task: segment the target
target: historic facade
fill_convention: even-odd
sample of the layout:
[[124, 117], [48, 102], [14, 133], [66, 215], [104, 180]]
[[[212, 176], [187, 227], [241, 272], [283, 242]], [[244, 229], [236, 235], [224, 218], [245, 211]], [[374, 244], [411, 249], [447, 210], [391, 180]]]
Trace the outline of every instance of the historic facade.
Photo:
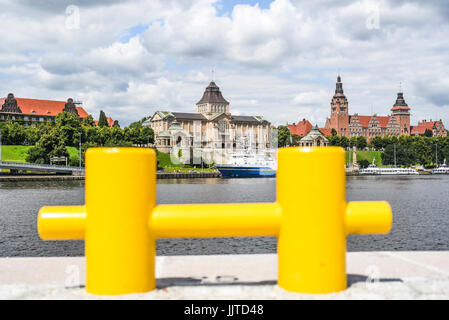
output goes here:
[[[330, 117], [326, 120], [325, 129], [330, 130], [335, 129], [338, 135], [349, 137], [358, 136], [364, 136], [368, 141], [376, 136], [397, 135], [423, 134], [423, 130], [414, 128], [429, 126], [424, 120], [425, 125], [419, 125], [415, 127], [410, 126], [410, 108], [405, 101], [402, 91], [398, 93], [396, 101], [391, 110], [391, 115], [385, 116], [379, 116], [375, 114], [371, 116], [365, 116], [356, 114], [350, 115], [348, 101], [344, 93], [340, 75], [337, 80], [335, 93], [331, 102], [331, 112]], [[430, 124], [431, 129], [436, 136], [446, 136], [447, 133], [441, 121]]]
[[271, 132], [270, 123], [261, 116], [242, 116], [232, 115], [230, 111], [230, 104], [223, 96], [218, 86], [212, 81], [207, 87], [202, 97], [196, 104], [196, 113], [186, 113], [166, 111], [157, 111], [144, 125], [150, 126], [155, 132], [155, 144], [158, 150], [165, 153], [170, 153], [174, 147], [182, 151], [182, 155], [194, 160], [200, 157], [204, 157], [203, 152], [214, 152], [215, 156], [214, 163], [225, 163], [228, 155], [243, 149], [250, 149], [260, 154], [271, 148], [270, 137]]
[[0, 99], [0, 121], [13, 121], [21, 123], [26, 126], [38, 123], [52, 122], [56, 116], [56, 115], [64, 111], [77, 115], [82, 118], [88, 117], [88, 113], [80, 106], [77, 106], [70, 97], [67, 102], [61, 101], [44, 100], [20, 98], [15, 98], [13, 93], [9, 93], [7, 98]]
[[[21, 123], [25, 126], [32, 125], [39, 123], [44, 123], [53, 121], [58, 114], [62, 112], [66, 112], [74, 114], [84, 119], [88, 114], [81, 105], [70, 98], [66, 102], [62, 101], [46, 100], [19, 98], [15, 98], [13, 93], [9, 93], [6, 98], [0, 98], [0, 122], [5, 121], [12, 121]], [[119, 125], [118, 121], [108, 117], [107, 120], [110, 127]]]
[[424, 120], [420, 122], [419, 121], [417, 126], [412, 126], [411, 129], [411, 135], [419, 136], [423, 136], [424, 135], [426, 130], [430, 130], [431, 131], [433, 136], [447, 136], [447, 132], [443, 124], [441, 118], [439, 121], [435, 121], [429, 120], [431, 121]]

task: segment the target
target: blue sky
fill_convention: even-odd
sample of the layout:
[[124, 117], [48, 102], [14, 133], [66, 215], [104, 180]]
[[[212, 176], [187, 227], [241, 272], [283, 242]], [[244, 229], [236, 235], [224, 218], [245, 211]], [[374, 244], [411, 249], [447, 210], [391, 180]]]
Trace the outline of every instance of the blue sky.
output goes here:
[[266, 9], [268, 9], [270, 5], [273, 1], [267, 0], [258, 0], [260, 1], [254, 0], [239, 1], [237, 0], [221, 0], [217, 2], [215, 6], [218, 10], [219, 15], [228, 15], [232, 14], [233, 9], [235, 5], [244, 4], [254, 6], [258, 3], [259, 8]]
[[64, 0], [47, 2], [2, 0], [3, 24], [11, 27], [0, 29], [2, 44], [0, 48], [0, 97], [12, 92], [18, 97], [57, 100], [65, 100], [70, 97], [82, 101], [86, 110], [97, 118], [100, 110], [125, 125], [161, 110], [192, 112], [212, 77], [211, 69], [216, 68], [215, 78], [233, 114], [262, 115], [276, 125], [297, 122], [304, 117], [322, 127], [328, 116], [338, 70], [341, 75], [350, 113], [388, 115], [397, 95], [399, 81], [403, 84], [404, 97], [412, 110], [411, 124], [416, 124], [419, 120], [441, 118], [449, 128], [449, 41], [449, 7], [445, 1], [433, 2], [394, 0], [275, 0], [271, 1], [203, 0], [112, 0], [107, 3], [99, 0], [76, 0], [75, 11], [66, 12], [73, 1]]

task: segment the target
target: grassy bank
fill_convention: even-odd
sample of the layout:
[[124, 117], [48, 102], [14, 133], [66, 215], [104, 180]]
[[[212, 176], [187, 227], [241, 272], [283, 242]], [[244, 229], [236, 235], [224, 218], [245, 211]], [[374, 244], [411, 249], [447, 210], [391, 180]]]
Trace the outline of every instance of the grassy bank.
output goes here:
[[193, 166], [189, 165], [183, 165], [182, 168], [180, 164], [174, 164], [170, 159], [170, 154], [166, 154], [158, 151], [159, 150], [156, 150], [157, 154], [157, 158], [159, 162], [159, 166], [164, 168], [165, 173], [166, 172], [188, 172], [192, 170], [198, 171], [201, 172], [212, 172], [215, 170], [213, 169], [203, 168], [203, 171], [200, 166], [200, 168], [194, 168]]
[[[12, 145], [14, 146], [6, 145], [2, 145], [2, 161], [21, 162], [26, 162], [27, 152], [33, 146], [24, 146]], [[158, 160], [160, 164], [166, 172], [189, 172], [190, 170], [201, 171], [202, 168], [196, 169], [189, 165], [184, 165], [182, 166], [171, 162], [169, 154], [165, 154], [158, 151], [156, 151]], [[69, 153], [70, 159], [79, 159], [79, 150], [74, 147], [66, 147]], [[202, 172], [213, 172], [213, 169], [208, 169], [204, 168]]]
[[[19, 162], [26, 162], [26, 159], [28, 151], [32, 146], [5, 145], [4, 145], [2, 145], [2, 160], [4, 161]], [[67, 147], [68, 152], [71, 159], [78, 159], [78, 155], [79, 153], [77, 148], [73, 147]]]
[[2, 160], [4, 161], [19, 162], [26, 162], [26, 158], [28, 150], [32, 147], [30, 146], [15, 146], [3, 145], [2, 148]]
[[[373, 157], [375, 160], [375, 164], [377, 165], [381, 165], [382, 161], [381, 157], [382, 151], [357, 151], [357, 161], [366, 160], [371, 164], [373, 160]], [[351, 151], [347, 151], [346, 154], [346, 162], [348, 162], [348, 160], [351, 164], [353, 160], [353, 152]]]

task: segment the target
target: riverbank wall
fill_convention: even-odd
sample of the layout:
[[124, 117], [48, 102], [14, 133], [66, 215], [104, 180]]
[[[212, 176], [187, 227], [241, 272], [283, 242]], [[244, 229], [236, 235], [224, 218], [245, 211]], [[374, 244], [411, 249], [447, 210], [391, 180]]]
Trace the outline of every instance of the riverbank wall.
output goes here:
[[[0, 175], [0, 182], [26, 181], [68, 181], [85, 180], [85, 176], [67, 175], [33, 175]], [[157, 173], [157, 179], [183, 179], [206, 178], [220, 178], [222, 174], [213, 172], [200, 172], [196, 173]]]
[[0, 299], [181, 299], [205, 300], [214, 299], [250, 300], [295, 299], [434, 299], [449, 299], [449, 251], [397, 251], [385, 252], [347, 252], [347, 278], [348, 288], [344, 291], [327, 294], [305, 294], [288, 292], [277, 285], [277, 256], [273, 254], [192, 256], [156, 256], [156, 269], [157, 289], [148, 293], [117, 296], [98, 296], [85, 293], [85, 257], [27, 258], [0, 258]]

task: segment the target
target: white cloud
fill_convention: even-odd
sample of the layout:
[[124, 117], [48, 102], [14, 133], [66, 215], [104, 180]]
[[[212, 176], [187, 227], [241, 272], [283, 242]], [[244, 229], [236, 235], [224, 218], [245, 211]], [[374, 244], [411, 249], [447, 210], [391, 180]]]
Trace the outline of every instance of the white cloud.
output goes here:
[[[439, 114], [449, 128], [448, 63], [449, 10], [446, 1], [358, 0], [343, 2], [336, 0], [274, 0], [266, 10], [257, 5], [237, 4], [229, 15], [219, 15], [217, 0], [145, 0], [104, 2], [81, 0], [76, 3], [80, 10], [80, 30], [70, 30], [65, 27], [67, 1], [3, 0], [0, 16], [4, 27], [1, 31], [0, 62], [0, 96], [12, 92], [21, 97], [56, 99], [66, 99], [70, 96], [84, 101], [85, 106], [96, 118], [101, 108], [124, 125], [151, 114], [158, 108], [187, 112], [192, 112], [212, 76], [210, 70], [216, 66], [216, 80], [235, 113], [262, 115], [276, 124], [296, 122], [305, 117], [322, 126], [329, 111], [329, 104], [334, 91], [337, 69], [341, 71], [350, 112], [388, 114], [395, 100], [399, 82], [404, 82], [405, 99], [412, 108], [412, 123], [424, 118], [434, 118]], [[378, 8], [380, 28], [367, 28], [367, 20]]]

